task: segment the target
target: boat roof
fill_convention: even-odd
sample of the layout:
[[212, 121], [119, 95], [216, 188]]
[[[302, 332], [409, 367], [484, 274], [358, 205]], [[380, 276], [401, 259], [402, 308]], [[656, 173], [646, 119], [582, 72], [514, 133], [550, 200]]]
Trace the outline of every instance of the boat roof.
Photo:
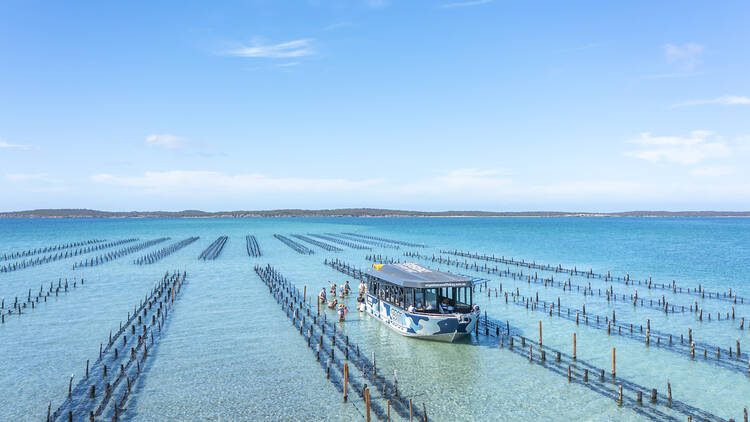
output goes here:
[[455, 287], [470, 287], [473, 279], [450, 273], [438, 271], [427, 268], [415, 263], [399, 263], [397, 264], [376, 264], [364, 272], [369, 275], [380, 280], [403, 287], [414, 288], [432, 288]]

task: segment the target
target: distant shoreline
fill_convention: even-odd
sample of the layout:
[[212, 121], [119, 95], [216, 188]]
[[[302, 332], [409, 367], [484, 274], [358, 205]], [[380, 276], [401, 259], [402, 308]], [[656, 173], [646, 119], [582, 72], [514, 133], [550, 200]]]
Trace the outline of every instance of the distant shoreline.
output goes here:
[[294, 217], [305, 218], [328, 217], [388, 218], [407, 217], [440, 218], [479, 218], [486, 217], [509, 218], [588, 217], [651, 217], [655, 218], [666, 217], [725, 217], [729, 218], [750, 217], [750, 211], [633, 211], [608, 213], [594, 212], [566, 212], [544, 211], [509, 212], [469, 211], [448, 211], [432, 212], [363, 208], [348, 208], [346, 209], [328, 209], [314, 210], [292, 209], [245, 211], [232, 211], [210, 212], [196, 210], [174, 211], [134, 211], [124, 212], [83, 209], [44, 209], [8, 212], [0, 212], [0, 218], [192, 218], [285, 218]]

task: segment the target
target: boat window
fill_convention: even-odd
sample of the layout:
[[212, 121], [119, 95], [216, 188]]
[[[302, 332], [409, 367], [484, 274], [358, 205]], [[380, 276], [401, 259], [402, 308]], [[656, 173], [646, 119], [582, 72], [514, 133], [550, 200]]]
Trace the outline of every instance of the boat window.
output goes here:
[[415, 307], [420, 308], [418, 309], [423, 309], [425, 305], [425, 289], [415, 289]]
[[425, 310], [437, 311], [437, 297], [438, 299], [437, 289], [425, 289]]

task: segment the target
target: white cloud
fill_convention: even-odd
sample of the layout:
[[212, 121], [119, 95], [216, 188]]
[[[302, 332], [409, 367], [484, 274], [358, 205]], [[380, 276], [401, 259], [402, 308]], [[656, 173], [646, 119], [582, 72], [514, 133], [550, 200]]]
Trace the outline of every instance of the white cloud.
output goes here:
[[354, 191], [374, 186], [382, 183], [382, 179], [349, 180], [341, 178], [316, 179], [294, 178], [278, 178], [270, 177], [260, 174], [230, 174], [212, 171], [190, 171], [176, 170], [163, 172], [147, 172], [140, 176], [119, 176], [108, 174], [98, 174], [91, 177], [94, 182], [105, 184], [144, 189], [147, 193], [170, 193], [177, 194], [202, 192], [213, 193], [258, 193], [262, 192], [275, 193], [304, 193]]
[[691, 170], [691, 175], [695, 176], [706, 177], [720, 177], [729, 175], [733, 173], [734, 169], [730, 167], [718, 166], [713, 167], [697, 167]]
[[689, 106], [702, 105], [712, 104], [729, 105], [750, 105], [750, 97], [740, 96], [721, 96], [723, 97], [712, 98], [714, 99], [693, 100], [675, 104], [674, 103], [673, 108]]
[[40, 182], [55, 183], [59, 183], [59, 180], [53, 178], [47, 173], [35, 173], [31, 174], [25, 173], [14, 173], [6, 175], [6, 179], [15, 182]]
[[5, 141], [0, 141], [0, 148], [11, 149], [21, 149], [25, 150], [32, 149], [36, 149], [36, 148], [29, 145], [13, 144], [9, 143]]
[[492, 2], [494, 0], [469, 0], [471, 1], [454, 2], [450, 3], [446, 3], [439, 6], [439, 8], [450, 8], [467, 7], [480, 5]]
[[390, 2], [389, 0], [365, 0], [365, 4], [369, 7], [374, 8], [382, 8], [388, 6]]
[[167, 149], [175, 149], [184, 146], [186, 142], [185, 138], [170, 134], [153, 134], [146, 137], [145, 142], [149, 145], [161, 147]]
[[300, 39], [282, 43], [270, 45], [256, 44], [251, 47], [245, 47], [245, 46], [228, 51], [227, 54], [240, 57], [261, 58], [291, 58], [309, 56], [315, 54], [312, 44], [312, 39]]
[[693, 131], [689, 137], [669, 136], [654, 137], [649, 133], [643, 133], [637, 138], [629, 142], [633, 144], [640, 145], [640, 149], [626, 152], [626, 155], [652, 162], [670, 162], [688, 165], [696, 164], [711, 158], [721, 158], [729, 155], [731, 148], [721, 137], [709, 131]]
[[676, 64], [686, 71], [691, 73], [701, 62], [700, 57], [705, 48], [703, 45], [695, 43], [688, 43], [681, 46], [670, 44], [664, 45], [664, 52], [668, 62]]

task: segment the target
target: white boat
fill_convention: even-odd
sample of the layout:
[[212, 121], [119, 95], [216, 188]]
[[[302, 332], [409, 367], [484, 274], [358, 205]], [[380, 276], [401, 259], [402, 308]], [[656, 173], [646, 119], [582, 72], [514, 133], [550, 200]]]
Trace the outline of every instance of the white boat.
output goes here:
[[411, 337], [451, 342], [470, 334], [474, 330], [479, 318], [479, 306], [473, 306], [472, 279], [454, 274], [432, 270], [415, 263], [403, 263], [401, 264], [376, 264], [365, 272], [368, 289], [365, 301], [366, 305], [366, 312], [400, 334]]

